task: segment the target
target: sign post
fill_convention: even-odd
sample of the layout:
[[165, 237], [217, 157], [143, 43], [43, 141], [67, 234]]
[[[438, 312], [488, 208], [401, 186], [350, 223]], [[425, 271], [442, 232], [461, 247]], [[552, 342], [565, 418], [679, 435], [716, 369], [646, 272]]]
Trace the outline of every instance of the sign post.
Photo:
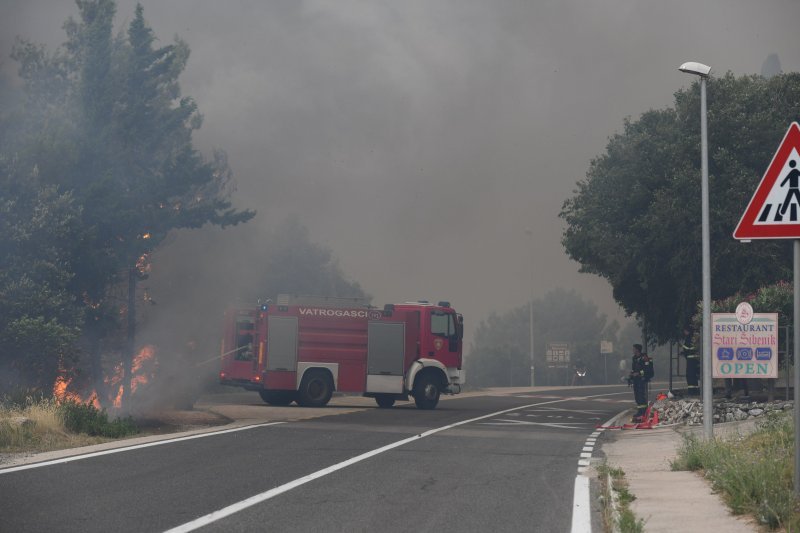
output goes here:
[[794, 405], [793, 411], [794, 421], [795, 456], [794, 465], [794, 492], [796, 497], [800, 495], [800, 374], [797, 367], [797, 354], [800, 343], [800, 240], [794, 240], [794, 248], [793, 252], [794, 260], [793, 274], [794, 280], [794, 295], [793, 309], [794, 341], [792, 353], [793, 353], [795, 364], [793, 389]]
[[795, 439], [794, 478], [794, 496], [800, 496], [800, 372], [798, 372], [796, 355], [800, 344], [800, 125], [794, 121], [789, 128], [739, 222], [733, 234], [733, 238], [747, 242], [753, 239], [793, 239], [794, 315], [793, 319], [795, 364], [794, 383], [794, 407], [793, 411]]
[[608, 385], [607, 359], [608, 355], [609, 354], [613, 353], [613, 345], [612, 341], [608, 341], [602, 340], [600, 343], [600, 352], [603, 356], [604, 360], [604, 384]]

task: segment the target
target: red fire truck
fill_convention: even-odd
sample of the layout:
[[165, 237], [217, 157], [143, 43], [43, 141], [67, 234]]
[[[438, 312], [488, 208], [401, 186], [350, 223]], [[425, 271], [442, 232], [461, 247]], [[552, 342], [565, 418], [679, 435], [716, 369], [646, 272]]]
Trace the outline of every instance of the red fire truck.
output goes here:
[[222, 346], [220, 383], [258, 391], [265, 402], [274, 405], [287, 405], [294, 401], [303, 406], [325, 406], [334, 392], [359, 393], [375, 399], [379, 407], [390, 407], [398, 400], [407, 400], [411, 395], [420, 409], [434, 409], [438, 403], [440, 395], [460, 393], [460, 373], [462, 361], [463, 317], [454, 311], [448, 302], [433, 304], [423, 301], [387, 305], [382, 309], [356, 304], [347, 299], [315, 299], [280, 296], [277, 301], [251, 307], [231, 309], [226, 314]]

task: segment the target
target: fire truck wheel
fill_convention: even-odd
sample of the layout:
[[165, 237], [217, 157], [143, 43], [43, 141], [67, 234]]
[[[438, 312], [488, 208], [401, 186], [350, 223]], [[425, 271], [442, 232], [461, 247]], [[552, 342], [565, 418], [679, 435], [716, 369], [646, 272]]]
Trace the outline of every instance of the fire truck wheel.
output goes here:
[[280, 406], [288, 406], [294, 399], [294, 393], [287, 391], [258, 391], [263, 401], [271, 405]]
[[328, 373], [323, 371], [312, 371], [306, 373], [301, 383], [298, 393], [298, 404], [305, 407], [321, 407], [326, 405], [329, 401], [333, 392], [333, 384]]
[[433, 409], [437, 406], [441, 392], [439, 380], [433, 375], [426, 373], [416, 379], [413, 388], [413, 394], [416, 406], [420, 409]]
[[380, 394], [375, 397], [377, 405], [381, 408], [391, 408], [395, 404], [395, 400], [394, 396], [386, 394]]

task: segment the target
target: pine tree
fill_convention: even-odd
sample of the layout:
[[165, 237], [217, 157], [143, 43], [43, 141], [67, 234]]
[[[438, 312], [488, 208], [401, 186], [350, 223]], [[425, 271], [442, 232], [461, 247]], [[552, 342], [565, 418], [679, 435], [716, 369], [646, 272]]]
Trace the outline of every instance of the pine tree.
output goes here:
[[[182, 96], [178, 80], [189, 57], [189, 47], [179, 39], [164, 47], [155, 47], [156, 37], [144, 18], [144, 9], [139, 5], [125, 35], [112, 36], [116, 4], [111, 0], [77, 0], [79, 18], [66, 21], [67, 43], [51, 56], [43, 48], [20, 40], [14, 51], [28, 96], [25, 135], [13, 142], [15, 149], [22, 147], [26, 164], [39, 167], [43, 184], [56, 185], [70, 194], [81, 208], [82, 239], [74, 244], [77, 251], [71, 290], [87, 309], [84, 333], [89, 337], [94, 369], [99, 369], [100, 341], [114, 337], [120, 325], [117, 318], [122, 310], [127, 318], [127, 340], [122, 359], [128, 378], [134, 349], [136, 282], [146, 276], [148, 258], [172, 230], [213, 224], [223, 227], [247, 221], [254, 216], [254, 211], [234, 209], [230, 201], [232, 177], [224, 152], [218, 151], [208, 160], [193, 145], [192, 135], [203, 123], [194, 100]], [[113, 289], [127, 284], [127, 301], [123, 304], [114, 300]], [[61, 89], [57, 95], [50, 94], [53, 85]], [[50, 98], [59, 105], [47, 105]]]

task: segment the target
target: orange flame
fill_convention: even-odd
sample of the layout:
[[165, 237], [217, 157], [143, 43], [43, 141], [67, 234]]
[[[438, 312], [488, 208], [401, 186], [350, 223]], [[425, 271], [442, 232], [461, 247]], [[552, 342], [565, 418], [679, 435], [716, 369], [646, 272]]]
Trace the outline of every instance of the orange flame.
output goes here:
[[[134, 356], [131, 367], [132, 378], [131, 383], [131, 394], [136, 393], [137, 389], [151, 380], [158, 362], [155, 358], [156, 348], [151, 345], [146, 345]], [[73, 378], [66, 378], [66, 372], [62, 370], [55, 382], [53, 388], [53, 394], [57, 401], [61, 402], [73, 400], [82, 403], [90, 403], [100, 410], [101, 406], [96, 390], [92, 390], [88, 396], [84, 397], [75, 392], [68, 390]], [[113, 406], [121, 409], [123, 390], [123, 364], [116, 364], [113, 373], [104, 380], [110, 391], [114, 391]]]
[[92, 391], [90, 395], [85, 399], [77, 393], [67, 390], [72, 380], [72, 378], [67, 379], [63, 370], [61, 374], [57, 377], [53, 389], [53, 395], [58, 403], [63, 403], [69, 401], [74, 401], [80, 403], [88, 403], [99, 409], [100, 405], [96, 392]]
[[147, 372], [147, 367], [155, 363], [154, 357], [155, 355], [155, 347], [151, 345], [147, 345], [141, 349], [132, 362], [132, 373], [133, 377], [131, 381], [131, 393], [135, 393], [138, 387], [149, 382], [153, 372]]

